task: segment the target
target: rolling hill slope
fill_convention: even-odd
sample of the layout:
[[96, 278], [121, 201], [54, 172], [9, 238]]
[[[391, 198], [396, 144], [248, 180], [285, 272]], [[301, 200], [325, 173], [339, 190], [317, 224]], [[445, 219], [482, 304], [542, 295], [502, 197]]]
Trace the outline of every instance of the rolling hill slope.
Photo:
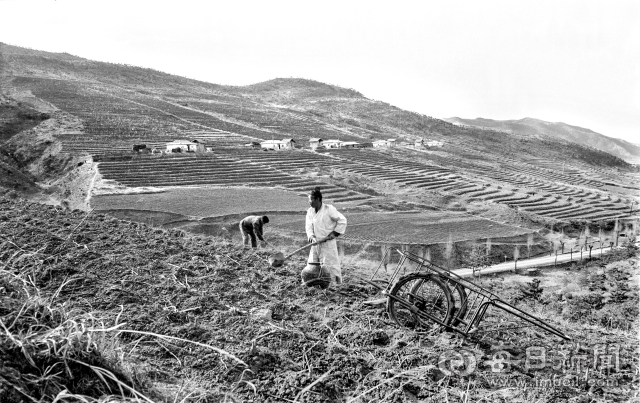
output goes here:
[[574, 143], [585, 144], [618, 157], [632, 163], [640, 163], [640, 146], [628, 142], [620, 139], [609, 137], [585, 128], [570, 125], [560, 122], [549, 122], [532, 118], [525, 118], [517, 120], [495, 120], [482, 118], [470, 119], [465, 119], [456, 117], [452, 117], [445, 120], [451, 123], [469, 126], [486, 128], [518, 134], [529, 137], [545, 138], [549, 138], [569, 141]]
[[[550, 136], [462, 126], [408, 111], [363, 96], [357, 91], [302, 78], [279, 78], [243, 87], [225, 86], [198, 81], [143, 68], [93, 61], [62, 53], [51, 53], [0, 44], [2, 94], [8, 103], [1, 107], [6, 115], [19, 106], [47, 116], [44, 124], [23, 122], [26, 129], [15, 135], [11, 132], [4, 144], [8, 160], [20, 161], [38, 181], [49, 180], [87, 162], [96, 163], [84, 177], [92, 181], [97, 175], [124, 188], [151, 186], [223, 186], [231, 184], [260, 187], [277, 185], [300, 193], [312, 186], [320, 186], [333, 193], [333, 200], [360, 203], [377, 194], [388, 198], [407, 197], [443, 208], [465, 209], [467, 205], [492, 206], [553, 220], [608, 220], [630, 214], [637, 178], [630, 166], [620, 158], [594, 148]], [[140, 143], [163, 150], [166, 142], [181, 138], [196, 139], [214, 150], [204, 156], [184, 156], [177, 161], [172, 157], [131, 156], [131, 146]], [[308, 150], [308, 139], [316, 137], [370, 143], [375, 140], [394, 138], [399, 144], [394, 149], [333, 150], [313, 153]], [[292, 137], [303, 150], [269, 155], [243, 147], [247, 142]], [[414, 148], [415, 139], [443, 141], [443, 148]], [[88, 196], [81, 201], [87, 208]]]

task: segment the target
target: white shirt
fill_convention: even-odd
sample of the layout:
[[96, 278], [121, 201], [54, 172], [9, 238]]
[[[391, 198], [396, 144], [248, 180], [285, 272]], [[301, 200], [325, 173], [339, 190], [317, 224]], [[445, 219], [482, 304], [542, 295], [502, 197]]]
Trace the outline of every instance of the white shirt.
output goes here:
[[335, 231], [340, 234], [342, 234], [346, 231], [347, 221], [345, 217], [340, 213], [337, 210], [334, 206], [323, 203], [317, 214], [313, 207], [310, 207], [307, 212], [306, 219], [306, 231], [307, 237], [315, 236], [319, 240], [323, 239]]

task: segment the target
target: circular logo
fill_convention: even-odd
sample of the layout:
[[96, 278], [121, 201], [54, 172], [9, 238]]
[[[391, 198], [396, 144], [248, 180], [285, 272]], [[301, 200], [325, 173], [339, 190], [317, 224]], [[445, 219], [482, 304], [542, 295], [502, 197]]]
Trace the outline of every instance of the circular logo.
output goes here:
[[449, 351], [444, 353], [439, 356], [438, 367], [446, 376], [458, 375], [459, 376], [466, 376], [472, 374], [476, 368], [476, 358], [472, 351], [464, 349], [460, 349], [455, 351]]

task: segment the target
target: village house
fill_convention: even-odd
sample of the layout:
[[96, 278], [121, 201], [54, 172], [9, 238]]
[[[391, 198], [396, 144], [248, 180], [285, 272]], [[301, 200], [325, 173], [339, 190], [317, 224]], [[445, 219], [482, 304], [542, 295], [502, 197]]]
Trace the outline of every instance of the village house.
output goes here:
[[264, 141], [260, 143], [260, 147], [264, 150], [272, 150], [295, 149], [295, 140], [288, 138], [290, 139], [276, 140], [270, 140]]
[[441, 147], [443, 146], [443, 142], [434, 140], [429, 140], [431, 141], [427, 141], [426, 144], [427, 147]]
[[335, 139], [331, 139], [323, 142], [324, 147], [328, 149], [335, 148], [341, 148], [342, 141]]
[[320, 138], [311, 138], [309, 141], [310, 147], [312, 150], [316, 150], [318, 148], [323, 146], [323, 140]]
[[373, 141], [373, 144], [372, 142], [374, 148], [384, 147], [388, 147], [389, 145], [388, 141], [386, 140], [375, 140], [377, 141]]
[[280, 150], [282, 145], [280, 140], [265, 140], [267, 141], [260, 142], [260, 147], [264, 150]]
[[[179, 152], [194, 152], [199, 153], [205, 151], [205, 146], [197, 140], [176, 140], [166, 144], [166, 153]], [[179, 149], [182, 151], [173, 151]]]
[[388, 146], [391, 147], [395, 147], [397, 143], [396, 144], [396, 139], [388, 139], [387, 142], [388, 142]]
[[348, 142], [342, 142], [341, 144], [341, 148], [357, 148], [359, 147], [359, 143], [351, 141], [346, 141]]
[[420, 138], [422, 139], [415, 140], [414, 145], [415, 148], [424, 148], [424, 139]]
[[261, 149], [261, 143], [256, 141], [253, 141], [244, 145], [247, 147], [249, 147], [255, 149]]

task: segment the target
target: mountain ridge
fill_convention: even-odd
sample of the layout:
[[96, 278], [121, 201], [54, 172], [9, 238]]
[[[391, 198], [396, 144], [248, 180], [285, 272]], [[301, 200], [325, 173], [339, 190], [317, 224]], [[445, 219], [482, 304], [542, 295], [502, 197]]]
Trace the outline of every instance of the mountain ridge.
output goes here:
[[528, 136], [536, 136], [543, 138], [559, 139], [579, 144], [585, 143], [599, 150], [609, 153], [632, 163], [640, 163], [640, 146], [621, 139], [606, 136], [591, 129], [562, 122], [551, 122], [529, 117], [515, 120], [495, 120], [481, 117], [470, 119], [456, 117], [442, 119], [454, 124], [490, 129]]

